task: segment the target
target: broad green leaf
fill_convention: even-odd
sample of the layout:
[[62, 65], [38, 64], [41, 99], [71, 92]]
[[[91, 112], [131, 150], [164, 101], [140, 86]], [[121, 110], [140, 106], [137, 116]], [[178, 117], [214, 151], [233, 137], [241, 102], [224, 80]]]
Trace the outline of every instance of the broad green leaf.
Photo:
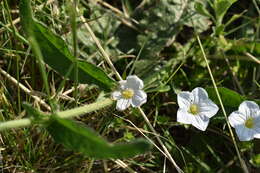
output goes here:
[[[224, 106], [233, 107], [238, 107], [246, 98], [242, 96], [236, 92], [232, 90], [223, 87], [219, 87], [218, 90], [220, 94], [220, 96], [224, 105]], [[206, 88], [207, 91], [210, 99], [217, 104], [219, 104], [219, 102], [214, 88], [213, 87], [210, 87]]]
[[206, 16], [210, 18], [214, 18], [213, 17], [208, 11], [205, 6], [205, 5], [200, 2], [195, 2], [194, 9], [195, 7], [196, 12], [197, 12], [202, 15]]
[[195, 0], [191, 1], [188, 1], [187, 10], [188, 11], [183, 14], [185, 14], [184, 19], [184, 24], [190, 27], [193, 27], [196, 31], [196, 32], [200, 33], [207, 30], [212, 23], [209, 19], [211, 18], [211, 16], [208, 12], [208, 15], [204, 15], [195, 12], [196, 10], [196, 3], [200, 2], [198, 3], [206, 4], [207, 1], [203, 0]]
[[[45, 63], [47, 64], [61, 75], [65, 76], [73, 63], [75, 58], [70, 52], [66, 44], [60, 37], [49, 30], [43, 25], [33, 19], [33, 17], [30, 5], [30, 0], [20, 0], [20, 14], [23, 28], [27, 36], [27, 37], [34, 36], [40, 47]], [[81, 83], [94, 84], [105, 90], [110, 90], [115, 84], [113, 80], [106, 75], [106, 73], [99, 68], [92, 64], [81, 60], [78, 64], [78, 81]], [[74, 80], [75, 74], [73, 68], [68, 78]]]
[[[224, 105], [225, 106], [238, 109], [238, 107], [243, 101], [248, 100], [256, 102], [258, 104], [260, 104], [260, 100], [256, 99], [251, 99], [244, 96], [242, 96], [238, 93], [234, 91], [224, 87], [219, 87], [218, 90], [219, 92]], [[217, 104], [219, 104], [219, 102], [214, 88], [213, 87], [210, 87], [206, 88], [207, 91], [210, 99]], [[226, 109], [228, 109], [227, 107]]]
[[56, 142], [63, 144], [67, 148], [75, 151], [80, 152], [89, 157], [100, 159], [111, 158], [127, 158], [132, 157], [139, 154], [142, 154], [148, 151], [151, 147], [150, 143], [149, 143], [144, 140], [140, 139], [129, 143], [123, 144], [111, 144], [107, 142], [93, 131], [90, 129], [82, 125], [72, 121], [59, 118], [53, 116], [50, 121], [47, 129]]
[[227, 11], [231, 6], [231, 5], [237, 1], [238, 0], [215, 0], [214, 3], [214, 8], [217, 21], [217, 26], [222, 24], [223, 19]]

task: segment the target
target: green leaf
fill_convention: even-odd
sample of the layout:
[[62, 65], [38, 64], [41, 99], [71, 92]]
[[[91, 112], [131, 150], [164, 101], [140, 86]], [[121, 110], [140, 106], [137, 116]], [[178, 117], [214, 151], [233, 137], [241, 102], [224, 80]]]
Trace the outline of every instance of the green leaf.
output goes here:
[[[66, 44], [60, 37], [56, 35], [41, 24], [33, 19], [33, 17], [30, 4], [30, 0], [20, 0], [20, 14], [22, 23], [22, 27], [26, 33], [27, 37], [34, 36], [39, 45], [41, 51], [45, 62], [47, 64], [61, 75], [65, 77], [68, 71], [74, 62], [75, 58], [70, 52]], [[78, 81], [81, 83], [94, 84], [105, 90], [111, 90], [111, 88], [115, 86], [115, 82], [111, 78], [107, 76], [105, 72], [91, 63], [80, 61], [82, 62], [78, 62]], [[72, 72], [68, 75], [68, 79], [74, 80], [75, 76]], [[73, 68], [71, 72], [75, 71]]]
[[171, 89], [169, 85], [162, 85], [164, 84], [157, 86], [159, 87], [153, 88], [146, 90], [147, 93], [158, 92], [167, 92], [171, 90], [169, 89]]
[[228, 40], [231, 44], [232, 42], [232, 48], [231, 46], [230, 51], [226, 52], [232, 54], [232, 53], [239, 54], [237, 55], [243, 54], [247, 52], [249, 52], [255, 56], [258, 57], [260, 56], [260, 42], [258, 41], [254, 41], [238, 40]]
[[[242, 96], [236, 92], [232, 90], [223, 87], [219, 87], [218, 90], [221, 98], [224, 105], [224, 106], [233, 107], [238, 107], [246, 98]], [[210, 87], [206, 88], [207, 91], [210, 99], [217, 104], [219, 104], [219, 102], [214, 88], [213, 87]]]
[[237, 1], [238, 0], [215, 0], [214, 3], [214, 8], [217, 21], [217, 26], [222, 24], [223, 19], [227, 11], [231, 6], [231, 5]]
[[255, 167], [259, 168], [260, 166], [260, 154], [258, 154], [254, 155], [250, 160], [250, 163], [254, 165]]
[[208, 11], [204, 5], [205, 4], [203, 4], [200, 2], [195, 2], [194, 9], [195, 7], [196, 12], [200, 14], [208, 17], [213, 19], [213, 17]]
[[33, 107], [31, 104], [25, 102], [23, 103], [22, 104], [23, 107], [30, 116], [33, 116], [34, 119], [39, 119], [43, 116], [45, 116], [45, 115]]
[[30, 2], [30, 0], [21, 0], [19, 6], [20, 11], [19, 11], [21, 18], [21, 22], [22, 26], [27, 26], [25, 27], [24, 27], [24, 31], [27, 36], [28, 37], [32, 31], [31, 31], [33, 23], [33, 16], [31, 7]]
[[[182, 30], [185, 25], [194, 28], [197, 32], [201, 32], [206, 30], [210, 27], [211, 22], [208, 17], [195, 12], [194, 5], [195, 7], [195, 1], [202, 1], [200, 0], [190, 1], [174, 0], [166, 0], [160, 1], [148, 0], [144, 5], [139, 8], [135, 10], [131, 17], [137, 21], [138, 21], [138, 25], [134, 26], [138, 29], [133, 29], [128, 27], [124, 25], [119, 26], [115, 34], [118, 38], [119, 42], [118, 45], [118, 49], [123, 52], [129, 52], [133, 50], [137, 52], [143, 47], [143, 49], [140, 55], [141, 59], [146, 59], [155, 60], [156, 58], [165, 47], [171, 47], [175, 39]], [[203, 0], [203, 3], [207, 1]], [[189, 39], [189, 35], [188, 37], [185, 39]]]
[[[112, 58], [113, 57], [117, 57], [120, 52], [119, 53], [116, 47], [117, 43], [118, 43], [116, 39], [112, 39], [111, 40], [112, 36], [114, 38], [115, 32], [117, 28], [121, 23], [115, 15], [109, 11], [98, 4], [99, 3], [82, 3], [82, 5], [84, 4], [84, 9], [88, 11], [89, 14], [85, 15], [87, 20], [87, 21], [91, 21], [91, 28], [92, 30], [99, 39], [103, 47], [106, 51], [108, 51]], [[97, 53], [98, 51], [96, 45], [94, 44], [88, 31], [84, 25], [79, 25], [77, 29], [78, 41], [84, 45], [79, 51], [81, 56], [84, 58], [89, 60], [89, 62], [95, 62], [101, 60], [103, 60], [103, 56], [101, 54]], [[68, 32], [66, 40], [70, 43], [72, 40], [72, 34]], [[88, 55], [96, 55], [92, 58], [89, 58]]]
[[202, 11], [208, 14], [206, 15], [200, 13], [196, 13], [196, 6], [198, 3], [202, 5], [202, 7], [205, 7], [201, 4], [206, 4], [207, 1], [203, 0], [192, 0], [194, 1], [190, 1], [187, 6], [187, 11], [183, 14], [185, 14], [184, 23], [186, 25], [190, 27], [192, 27], [199, 33], [207, 30], [211, 24], [212, 23], [209, 19], [214, 17], [210, 15], [211, 14], [206, 12], [208, 11], [204, 8], [200, 9], [201, 5], [199, 8], [200, 10], [204, 10]]
[[[238, 93], [234, 91], [224, 87], [218, 87], [218, 90], [224, 106], [228, 114], [238, 109], [239, 106], [243, 101], [248, 100], [256, 102], [259, 106], [260, 103], [260, 100], [258, 99], [254, 99], [248, 98], [244, 96], [242, 96]], [[206, 90], [208, 93], [209, 97], [214, 103], [219, 104], [219, 100], [218, 99], [214, 88], [212, 87], [207, 87]]]
[[82, 125], [72, 121], [59, 118], [53, 116], [48, 125], [47, 129], [56, 142], [63, 144], [67, 148], [75, 151], [80, 152], [89, 157], [100, 159], [111, 158], [127, 158], [132, 157], [136, 155], [145, 153], [146, 151], [150, 150], [151, 146], [147, 141], [141, 139], [125, 144], [112, 144], [108, 143], [102, 138], [90, 129]]

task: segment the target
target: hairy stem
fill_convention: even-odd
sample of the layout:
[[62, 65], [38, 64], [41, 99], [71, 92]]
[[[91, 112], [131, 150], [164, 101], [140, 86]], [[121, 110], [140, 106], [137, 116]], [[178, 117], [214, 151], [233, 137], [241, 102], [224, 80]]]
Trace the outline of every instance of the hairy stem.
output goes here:
[[[108, 98], [107, 99], [101, 100], [94, 103], [68, 110], [59, 112], [56, 113], [56, 115], [62, 118], [70, 118], [95, 111], [111, 105], [113, 104], [113, 100], [112, 100]], [[0, 131], [1, 131], [13, 128], [17, 128], [26, 127], [32, 125], [32, 122], [33, 120], [29, 118], [23, 118], [25, 119], [13, 120], [9, 121], [0, 123]], [[48, 117], [46, 119], [47, 121], [49, 117], [49, 116], [45, 116]]]

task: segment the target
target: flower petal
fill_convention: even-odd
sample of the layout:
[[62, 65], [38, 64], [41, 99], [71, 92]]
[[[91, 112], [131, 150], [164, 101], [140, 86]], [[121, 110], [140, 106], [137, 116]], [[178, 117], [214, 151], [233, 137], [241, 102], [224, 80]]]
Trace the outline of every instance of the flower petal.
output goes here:
[[177, 112], [177, 121], [181, 123], [188, 124], [192, 124], [192, 125], [200, 130], [205, 131], [209, 123], [209, 118], [205, 116], [193, 115], [187, 112], [186, 110], [179, 108]]
[[187, 111], [187, 110], [180, 108], [179, 108], [177, 112], [177, 122], [183, 123], [186, 124], [191, 124], [192, 120], [193, 122], [193, 118], [192, 116], [194, 115], [189, 114]]
[[253, 139], [254, 137], [254, 131], [245, 127], [244, 125], [237, 125], [235, 129], [238, 137], [240, 141], [248, 141]]
[[205, 89], [201, 88], [202, 87], [198, 87], [194, 89], [193, 88], [192, 92], [191, 92], [194, 98], [194, 103], [198, 103], [202, 101], [203, 100], [204, 100], [208, 99], [208, 95]]
[[127, 89], [127, 81], [125, 80], [121, 80], [123, 81], [119, 81], [119, 87], [122, 91], [123, 90]]
[[192, 120], [192, 125], [199, 129], [200, 130], [205, 131], [209, 123], [209, 118], [205, 116], [203, 116], [195, 115], [194, 118], [193, 122]]
[[254, 121], [254, 126], [253, 130], [255, 131], [254, 137], [256, 138], [260, 138], [260, 116], [259, 116], [255, 118]]
[[128, 87], [133, 89], [136, 90], [142, 89], [144, 85], [142, 80], [135, 75], [132, 75], [128, 76], [126, 80], [127, 80], [127, 85]]
[[245, 121], [246, 121], [246, 117], [241, 113], [239, 111], [236, 111], [232, 112], [228, 118], [229, 122], [230, 123], [232, 127], [236, 128], [237, 126], [244, 125]]
[[260, 128], [258, 128], [254, 129], [255, 133], [254, 134], [254, 138], [260, 138]]
[[239, 112], [243, 113], [247, 118], [248, 118], [255, 115], [256, 112], [259, 111], [259, 107], [255, 102], [251, 101], [245, 101], [241, 103], [239, 107]]
[[217, 105], [209, 99], [207, 99], [202, 101], [198, 104], [199, 108], [199, 112], [201, 112], [198, 114], [206, 116], [209, 118], [210, 118], [215, 115], [218, 111], [219, 109]]
[[186, 91], [182, 91], [184, 92], [180, 92], [177, 96], [177, 101], [180, 108], [183, 109], [188, 110], [193, 99], [193, 97], [191, 93]]
[[112, 94], [112, 99], [114, 100], [118, 100], [122, 98], [121, 92], [119, 91], [114, 91]]
[[131, 102], [131, 100], [129, 99], [120, 99], [117, 101], [116, 108], [117, 110], [122, 111], [129, 107]]
[[135, 93], [132, 99], [132, 103], [131, 103], [133, 107], [137, 107], [142, 105], [143, 104], [147, 101], [147, 95], [144, 91], [140, 90], [135, 90], [134, 93]]

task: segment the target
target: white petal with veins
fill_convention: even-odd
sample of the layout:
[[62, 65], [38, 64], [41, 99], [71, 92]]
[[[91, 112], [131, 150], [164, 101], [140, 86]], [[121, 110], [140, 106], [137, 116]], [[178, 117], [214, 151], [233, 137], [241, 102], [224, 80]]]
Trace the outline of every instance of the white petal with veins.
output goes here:
[[206, 117], [210, 118], [215, 115], [218, 111], [219, 109], [217, 105], [210, 100], [208, 98], [207, 100], [203, 100], [200, 104], [199, 102], [199, 106], [200, 114], [203, 115], [208, 116]]
[[116, 109], [120, 111], [122, 111], [129, 107], [131, 105], [134, 107], [138, 107], [147, 102], [147, 94], [142, 90], [143, 86], [143, 81], [140, 79], [135, 75], [130, 75], [132, 76], [128, 76], [126, 80], [119, 81], [119, 85], [118, 90], [113, 92], [111, 96], [112, 96], [112, 99], [117, 100], [117, 104]]
[[235, 111], [230, 114], [228, 118], [229, 122], [230, 123], [233, 128], [234, 126], [237, 135], [240, 141], [248, 141], [253, 139], [254, 138], [260, 138], [260, 111], [259, 107], [255, 102], [251, 101], [245, 101], [240, 104], [238, 111]]
[[121, 98], [122, 98], [121, 92], [117, 91], [116, 91], [112, 93], [112, 98], [113, 100], [117, 100]]
[[177, 100], [179, 107], [179, 109], [177, 113], [177, 121], [183, 123], [187, 124], [191, 124], [195, 127], [200, 130], [205, 131], [209, 123], [209, 119], [217, 113], [219, 109], [218, 106], [209, 99], [206, 90], [200, 87], [198, 87], [189, 92], [185, 91], [181, 92], [177, 95]]
[[191, 123], [193, 120], [192, 116], [194, 115], [191, 115], [191, 114], [186, 111], [188, 110], [180, 109], [182, 108], [178, 109], [177, 114], [177, 121], [181, 123], [187, 124], [191, 124]]
[[133, 107], [137, 107], [141, 105], [147, 101], [147, 95], [144, 91], [140, 90], [136, 90], [138, 91], [135, 91], [135, 93], [132, 99], [132, 105]]
[[130, 89], [131, 88], [135, 90], [139, 90], [143, 88], [143, 81], [140, 79], [135, 75], [130, 75], [132, 76], [128, 76], [127, 79], [127, 85]]
[[202, 102], [200, 101], [207, 100], [208, 99], [208, 95], [205, 89], [204, 89], [200, 87], [196, 87], [198, 88], [193, 89], [192, 93], [194, 97], [194, 102], [197, 103]]
[[229, 122], [231, 125], [231, 126], [235, 128], [237, 126], [244, 124], [246, 120], [246, 117], [238, 111], [234, 111], [236, 112], [232, 112], [228, 118]]
[[129, 99], [119, 99], [117, 102], [116, 108], [120, 111], [122, 111], [129, 107], [131, 102], [131, 100]]
[[205, 116], [194, 116], [194, 118], [192, 122], [192, 125], [199, 129], [200, 130], [205, 131], [209, 123], [209, 118]]
[[193, 99], [192, 94], [189, 92], [182, 92], [177, 95], [177, 100], [179, 107], [185, 109], [189, 107], [191, 103], [191, 102]]

